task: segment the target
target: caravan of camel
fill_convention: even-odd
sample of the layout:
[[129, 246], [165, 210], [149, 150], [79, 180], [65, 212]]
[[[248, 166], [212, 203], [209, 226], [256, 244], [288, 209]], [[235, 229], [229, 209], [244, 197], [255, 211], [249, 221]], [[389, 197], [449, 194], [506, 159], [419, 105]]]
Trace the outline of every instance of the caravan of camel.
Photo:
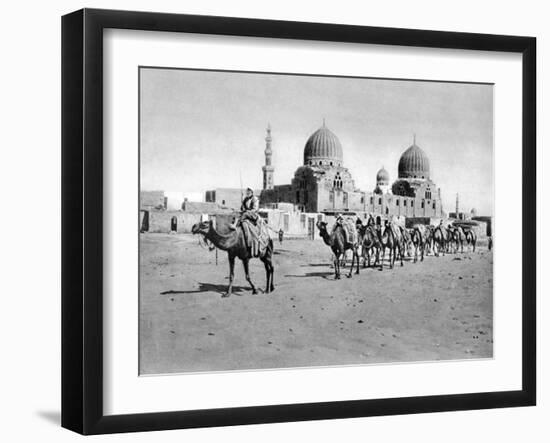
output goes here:
[[354, 265], [356, 269], [355, 274], [359, 274], [360, 260], [360, 254], [363, 261], [363, 268], [371, 267], [371, 256], [375, 259], [372, 267], [378, 267], [382, 270], [385, 257], [387, 250], [389, 259], [389, 268], [393, 269], [396, 260], [400, 261], [401, 266], [406, 255], [413, 258], [413, 262], [423, 261], [425, 255], [432, 254], [436, 256], [447, 253], [464, 252], [464, 244], [475, 252], [477, 237], [475, 231], [461, 226], [443, 225], [435, 226], [418, 224], [409, 229], [397, 224], [393, 221], [387, 221], [383, 227], [379, 224], [375, 224], [372, 214], [365, 225], [358, 217], [354, 227], [352, 220], [338, 219], [331, 232], [327, 229], [327, 222], [317, 221], [317, 226], [324, 241], [332, 250], [334, 257], [335, 278], [340, 280], [341, 274], [340, 269], [345, 260], [347, 250], [352, 250], [352, 261], [348, 276], [352, 276]]
[[[352, 260], [347, 277], [351, 278], [355, 267], [355, 273], [359, 274], [361, 258], [363, 262], [363, 268], [371, 267], [371, 260], [373, 260], [372, 267], [383, 270], [386, 253], [388, 254], [389, 268], [393, 270], [396, 259], [400, 261], [402, 267], [405, 257], [412, 257], [413, 262], [423, 261], [425, 256], [431, 254], [437, 257], [450, 253], [464, 252], [465, 246], [475, 252], [477, 236], [474, 230], [465, 226], [444, 226], [443, 222], [436, 226], [418, 224], [411, 228], [406, 228], [390, 220], [381, 225], [376, 223], [371, 214], [365, 225], [359, 217], [356, 221], [339, 217], [333, 227], [328, 227], [326, 221], [318, 221], [317, 225], [321, 238], [332, 251], [335, 279], [341, 279], [341, 267], [345, 266], [347, 250], [352, 252]], [[258, 258], [263, 262], [266, 273], [266, 281], [265, 294], [274, 291], [274, 267], [272, 258], [274, 251], [273, 241], [268, 235], [256, 255], [252, 254], [248, 240], [242, 228], [223, 233], [217, 231], [213, 221], [209, 220], [194, 225], [192, 229], [193, 234], [199, 234], [217, 248], [228, 253], [229, 269], [229, 281], [228, 290], [222, 297], [229, 297], [232, 293], [234, 276], [235, 258], [242, 260], [246, 280], [251, 286], [253, 294], [257, 294], [257, 287], [250, 278], [249, 263], [252, 258]]]

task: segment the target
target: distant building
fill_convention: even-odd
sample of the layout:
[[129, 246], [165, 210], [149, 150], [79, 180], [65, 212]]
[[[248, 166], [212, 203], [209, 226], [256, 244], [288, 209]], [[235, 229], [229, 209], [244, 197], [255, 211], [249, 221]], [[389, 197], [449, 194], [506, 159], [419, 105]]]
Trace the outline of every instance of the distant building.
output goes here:
[[[205, 201], [209, 203], [215, 203], [221, 207], [236, 210], [240, 210], [242, 200], [244, 192], [244, 190], [236, 188], [217, 188], [215, 189], [206, 191], [205, 196]], [[256, 189], [254, 192], [255, 195], [259, 196], [261, 191]]]
[[259, 200], [263, 207], [271, 207], [276, 203], [292, 203], [300, 212], [317, 213], [353, 212], [357, 211], [374, 213], [386, 216], [427, 217], [443, 217], [440, 190], [430, 178], [430, 170], [429, 159], [421, 148], [414, 142], [401, 156], [398, 167], [398, 178], [390, 188], [390, 175], [383, 167], [377, 174], [374, 192], [364, 192], [357, 188], [350, 171], [344, 166], [342, 146], [337, 136], [323, 122], [322, 126], [309, 137], [305, 144], [303, 165], [298, 167], [290, 184], [274, 185], [273, 180], [274, 168], [271, 163], [272, 151], [271, 127], [267, 129], [265, 154], [266, 158], [263, 170], [264, 186]]
[[163, 191], [140, 191], [140, 208], [143, 210], [166, 210], [167, 206], [167, 199]]

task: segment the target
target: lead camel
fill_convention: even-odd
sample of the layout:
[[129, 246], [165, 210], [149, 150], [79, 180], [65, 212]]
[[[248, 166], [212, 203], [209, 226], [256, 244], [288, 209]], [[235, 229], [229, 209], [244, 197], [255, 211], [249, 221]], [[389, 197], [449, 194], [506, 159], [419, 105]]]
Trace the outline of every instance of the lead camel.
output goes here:
[[[227, 251], [228, 255], [230, 272], [229, 277], [229, 284], [227, 292], [221, 297], [229, 297], [232, 293], [234, 275], [235, 259], [238, 258], [242, 261], [246, 279], [251, 286], [253, 294], [257, 294], [257, 289], [250, 277], [249, 270], [249, 262], [253, 257], [250, 250], [247, 246], [243, 231], [240, 227], [225, 234], [219, 233], [214, 227], [212, 220], [194, 224], [192, 230], [192, 234], [200, 234], [221, 250]], [[264, 263], [266, 274], [266, 286], [265, 293], [270, 293], [275, 289], [273, 284], [274, 268], [272, 261], [273, 249], [273, 242], [270, 237], [267, 242], [267, 246], [260, 251], [259, 259]]]

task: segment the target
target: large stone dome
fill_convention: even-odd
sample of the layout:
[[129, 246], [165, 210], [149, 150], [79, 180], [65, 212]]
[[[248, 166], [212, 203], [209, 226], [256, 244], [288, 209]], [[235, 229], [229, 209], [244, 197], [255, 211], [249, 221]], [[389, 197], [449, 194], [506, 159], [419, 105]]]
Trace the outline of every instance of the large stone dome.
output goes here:
[[325, 123], [322, 124], [324, 125], [312, 134], [307, 141], [304, 150], [304, 165], [319, 165], [342, 166], [343, 160], [343, 152], [341, 144], [337, 136], [326, 127]]
[[429, 159], [423, 150], [414, 143], [402, 154], [402, 155], [399, 161], [398, 168], [398, 178], [404, 178], [429, 179], [430, 172]]

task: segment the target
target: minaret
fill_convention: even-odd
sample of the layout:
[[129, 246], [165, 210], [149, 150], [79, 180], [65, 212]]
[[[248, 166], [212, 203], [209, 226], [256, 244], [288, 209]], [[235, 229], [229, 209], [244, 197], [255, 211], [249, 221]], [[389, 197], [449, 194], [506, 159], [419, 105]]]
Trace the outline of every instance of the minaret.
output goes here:
[[263, 190], [273, 189], [274, 185], [273, 179], [274, 169], [272, 165], [272, 152], [271, 145], [272, 141], [270, 124], [268, 124], [267, 129], [267, 134], [265, 138], [266, 145], [264, 153], [265, 153], [265, 164], [262, 168], [263, 172]]
[[455, 215], [458, 220], [459, 216], [459, 195], [457, 192], [456, 197], [456, 210]]

